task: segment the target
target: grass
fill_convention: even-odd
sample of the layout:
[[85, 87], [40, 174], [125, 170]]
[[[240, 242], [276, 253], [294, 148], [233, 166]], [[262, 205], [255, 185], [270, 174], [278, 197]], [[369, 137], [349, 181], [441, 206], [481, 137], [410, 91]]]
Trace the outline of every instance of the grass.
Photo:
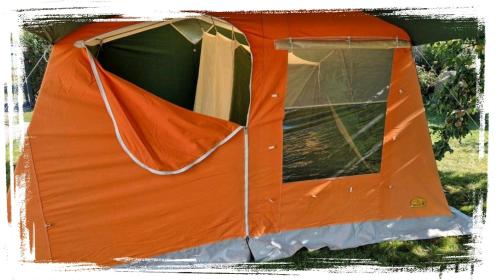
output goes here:
[[25, 112], [23, 113], [23, 117], [25, 122], [31, 122], [32, 117], [32, 113], [31, 111], [29, 112]]
[[[6, 139], [7, 142], [5, 147], [6, 159], [5, 168], [6, 166], [6, 171], [7, 185], [11, 184], [10, 183], [9, 179], [11, 171], [9, 167], [10, 163], [10, 152], [9, 154], [10, 145], [8, 141], [8, 139]], [[20, 156], [21, 150], [19, 139], [14, 139], [13, 144], [13, 157], [11, 157], [15, 160], [13, 161], [14, 165], [16, 164], [17, 160]], [[25, 112], [23, 113], [24, 121], [26, 122], [30, 122], [32, 117], [32, 112]], [[18, 117], [17, 112], [14, 117], [14, 123], [18, 123]], [[5, 125], [8, 125], [8, 117], [6, 114], [4, 119]], [[4, 133], [3, 130], [2, 133]]]
[[[28, 112], [23, 112], [24, 123], [25, 122], [30, 122], [32, 118], [32, 112], [30, 111]], [[4, 124], [7, 125], [8, 125], [9, 121], [8, 117], [8, 113], [6, 112], [4, 116]], [[13, 116], [13, 119], [14, 123], [17, 123], [19, 118], [17, 112], [15, 112]]]
[[479, 160], [478, 151], [479, 130], [473, 130], [471, 134], [462, 139], [461, 143], [455, 140], [452, 141], [453, 153], [447, 154], [443, 160], [437, 162], [439, 172], [444, 191], [450, 205], [458, 209], [468, 215], [472, 215], [473, 210], [478, 204], [481, 197], [484, 201], [483, 208], [483, 213], [486, 213], [487, 176], [487, 136], [485, 142], [485, 158]]

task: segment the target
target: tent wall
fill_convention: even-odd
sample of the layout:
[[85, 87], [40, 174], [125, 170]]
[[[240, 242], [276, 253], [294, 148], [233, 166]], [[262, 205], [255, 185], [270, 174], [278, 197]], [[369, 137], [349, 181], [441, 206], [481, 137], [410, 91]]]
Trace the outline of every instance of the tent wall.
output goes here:
[[[342, 177], [334, 179], [313, 180], [289, 183], [282, 183], [283, 133], [284, 105], [287, 81], [287, 50], [276, 50], [274, 41], [289, 38], [389, 38], [410, 41], [409, 35], [401, 29], [374, 17], [361, 13], [348, 13], [322, 13], [258, 14], [212, 13], [233, 24], [247, 36], [253, 57], [252, 90], [249, 125], [249, 207], [250, 235], [255, 237], [289, 230], [316, 227], [332, 224], [431, 216], [450, 215], [438, 176], [422, 102], [415, 67], [410, 49], [396, 49], [394, 53], [391, 83], [386, 114], [381, 173]], [[410, 201], [415, 197], [425, 197], [428, 206], [421, 208], [410, 208]]]
[[[100, 264], [116, 264], [119, 257], [142, 258], [225, 240], [244, 238], [244, 140], [242, 130], [205, 160], [202, 166], [194, 166], [187, 172], [177, 175], [163, 176], [155, 175], [140, 167], [125, 153], [117, 140], [112, 121], [107, 113], [85, 51], [74, 46], [74, 42], [126, 25], [126, 23], [99, 23], [84, 26], [54, 46], [49, 61], [47, 71], [28, 132], [33, 164], [45, 221], [51, 227], [43, 227], [49, 240], [35, 244], [38, 260], [96, 262]], [[132, 117], [131, 123], [140, 128], [149, 122], [153, 123], [159, 112], [167, 121], [157, 124], [157, 130], [149, 129], [164, 144], [174, 144], [185, 149], [203, 147], [203, 142], [184, 145], [173, 138], [171, 127], [166, 135], [161, 132], [164, 125], [183, 128], [192, 125], [204, 130], [212, 120], [189, 111], [177, 108], [175, 113], [163, 110], [173, 110], [173, 106], [150, 94], [146, 94], [135, 86], [101, 69], [99, 70], [109, 94], [119, 93], [114, 107], [124, 102], [129, 105], [128, 110], [122, 110], [124, 116]], [[192, 132], [178, 137], [197, 137], [202, 140], [207, 138], [197, 136]], [[36, 205], [28, 205], [28, 213], [36, 213]], [[134, 106], [130, 97], [141, 103], [140, 107]], [[35, 186], [31, 183], [27, 187], [31, 193]], [[141, 152], [141, 146], [129, 145], [134, 148]], [[129, 114], [133, 113], [146, 112], [143, 116]], [[170, 157], [165, 152], [166, 160], [178, 160]], [[201, 135], [214, 135], [212, 131]]]
[[[374, 223], [385, 221], [381, 226], [404, 225], [407, 219], [422, 218], [427, 222], [440, 221], [436, 217], [451, 217], [438, 177], [411, 50], [407, 48], [394, 50], [390, 88], [387, 99], [381, 167], [379, 173], [283, 183], [283, 126], [287, 88], [288, 51], [275, 49], [275, 41], [290, 38], [316, 38], [357, 37], [410, 39], [404, 31], [379, 19], [362, 13], [301, 13], [279, 14], [212, 13], [233, 24], [246, 35], [252, 52], [252, 63], [250, 112], [246, 132], [233, 123], [201, 115], [174, 105], [107, 71], [83, 49], [74, 44], [131, 23], [96, 23], [83, 26], [54, 45], [28, 134], [27, 140], [31, 150], [24, 150], [32, 159], [31, 179], [26, 188], [41, 202], [27, 205], [30, 220], [37, 222], [37, 238], [45, 233], [46, 239], [35, 244], [38, 259], [70, 262], [87, 261], [103, 264], [117, 264], [120, 258], [146, 258], [156, 256], [182, 255], [186, 252], [213, 253], [213, 259], [248, 261], [250, 249], [260, 254], [258, 259], [266, 259], [267, 251], [255, 251], [262, 247], [276, 252], [274, 240], [306, 242], [319, 228], [349, 229], [364, 237], [363, 228], [376, 228]], [[138, 157], [154, 168], [177, 168], [196, 158], [228, 134], [235, 134], [196, 165], [174, 175], [154, 174], [138, 165], [124, 150], [123, 143]], [[378, 235], [341, 244], [344, 248], [350, 244], [362, 245], [393, 236]], [[425, 205], [413, 208], [413, 199], [425, 200]], [[123, 132], [125, 139], [117, 140], [117, 131]], [[402, 228], [411, 237], [411, 228]], [[250, 246], [242, 246], [248, 236]], [[18, 168], [17, 174], [21, 175], [24, 169]]]
[[[14, 188], [9, 188], [9, 192], [13, 192], [13, 197], [24, 197], [26, 203], [25, 220], [23, 225], [16, 225], [20, 227], [25, 225], [29, 236], [20, 236], [23, 240], [24, 244], [29, 244], [29, 248], [33, 251], [36, 260], [51, 260], [50, 242], [48, 233], [48, 229], [51, 225], [46, 221], [42, 201], [40, 198], [40, 194], [37, 175], [29, 139], [26, 138], [23, 148], [23, 152], [17, 161], [15, 172], [16, 180]], [[9, 215], [9, 222], [11, 222], [11, 201], [8, 201]]]

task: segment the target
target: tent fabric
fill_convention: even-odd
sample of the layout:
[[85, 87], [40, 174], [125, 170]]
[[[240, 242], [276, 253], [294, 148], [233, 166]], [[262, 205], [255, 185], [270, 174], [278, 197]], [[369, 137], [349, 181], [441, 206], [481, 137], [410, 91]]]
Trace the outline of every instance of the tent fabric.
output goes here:
[[[362, 224], [369, 226], [381, 221], [403, 222], [412, 219], [439, 219], [452, 216], [441, 187], [421, 98], [415, 65], [409, 48], [393, 49], [389, 88], [386, 97], [380, 169], [375, 173], [288, 182], [283, 182], [283, 163], [285, 106], [288, 82], [288, 51], [275, 49], [275, 42], [284, 38], [333, 38], [358, 37], [411, 39], [405, 31], [380, 19], [360, 12], [298, 13], [277, 14], [267, 13], [214, 13], [210, 16], [222, 18], [246, 35], [251, 52], [251, 70], [248, 120], [244, 130], [237, 124], [203, 115], [175, 105], [108, 71], [84, 48], [75, 48], [75, 42], [86, 40], [133, 23], [102, 22], [84, 25], [54, 45], [26, 139], [29, 148], [23, 152], [33, 165], [17, 164], [16, 175], [26, 177], [26, 193], [39, 202], [27, 203], [28, 221], [34, 221], [27, 227], [35, 230], [35, 254], [38, 261], [92, 262], [102, 265], [116, 265], [131, 259], [150, 258], [223, 243], [230, 240], [267, 241], [282, 233], [286, 242], [288, 233], [307, 232], [318, 228]], [[117, 132], [123, 136], [123, 143], [142, 162], [155, 169], [170, 170], [181, 168], [216, 147], [210, 154], [184, 172], [160, 176], [140, 166], [124, 149]], [[325, 231], [317, 243], [335, 238], [336, 231]], [[350, 128], [348, 119], [335, 108], [346, 129]], [[358, 242], [365, 242], [362, 236], [351, 235]], [[258, 254], [257, 247], [250, 245], [251, 254]], [[337, 125], [335, 116], [329, 125]]]
[[[205, 115], [194, 114], [190, 111], [180, 108], [153, 96], [149, 93], [122, 80], [113, 82], [113, 78], [119, 78], [107, 72], [101, 67], [95, 66], [95, 60], [87, 50], [88, 57], [102, 97], [109, 115], [113, 122], [115, 133], [122, 147], [133, 160], [147, 170], [158, 175], [164, 175], [180, 173], [190, 168], [204, 158], [216, 148], [226, 142], [242, 128], [230, 123], [214, 118], [210, 118]], [[161, 123], [157, 122], [165, 116], [168, 116], [168, 121]], [[189, 130], [189, 134], [185, 134], [185, 130]], [[168, 138], [169, 142], [163, 140]]]
[[245, 126], [247, 125], [247, 118], [250, 102], [250, 87], [251, 81], [252, 61], [251, 54], [244, 45], [239, 45], [234, 52], [234, 70], [232, 96], [232, 104], [230, 115], [230, 121]]
[[[287, 86], [288, 51], [275, 49], [275, 41], [285, 38], [307, 38], [311, 37], [344, 38], [350, 36], [354, 38], [390, 38], [410, 41], [408, 34], [403, 30], [374, 17], [359, 12], [341, 13], [302, 13], [270, 14], [214, 13], [210, 14], [219, 17], [233, 24], [247, 36], [253, 55], [252, 90], [248, 129], [249, 151], [249, 220], [250, 236], [261, 236], [283, 231], [334, 224], [389, 219], [401, 219], [428, 216], [451, 216], [441, 187], [434, 158], [414, 63], [410, 48], [394, 49], [391, 77], [391, 87], [388, 93], [380, 173], [283, 183], [283, 130], [284, 108]], [[409, 208], [409, 201], [416, 196], [426, 198], [427, 206], [422, 208]]]
[[225, 120], [229, 120], [230, 118], [233, 88], [234, 56], [237, 45], [235, 41], [227, 39], [223, 36], [218, 34], [214, 36], [205, 32], [202, 39], [203, 43], [201, 54], [200, 63], [194, 107], [195, 112]]
[[451, 208], [452, 216], [430, 217], [426, 217], [402, 220], [390, 220], [343, 224], [314, 228], [310, 228], [284, 232], [264, 236], [251, 239], [249, 245], [252, 251], [254, 258], [258, 261], [270, 261], [289, 257], [296, 253], [300, 248], [306, 248], [311, 251], [326, 247], [335, 250], [350, 248], [391, 240], [409, 240], [426, 239], [447, 236], [467, 235], [471, 234], [472, 222], [471, 218], [454, 208]]
[[[432, 14], [432, 11], [428, 10], [421, 14], [416, 13], [413, 9], [409, 11], [403, 9], [399, 10], [395, 9], [375, 9], [373, 10], [367, 10], [366, 13], [377, 17], [389, 23], [399, 27], [407, 31], [410, 35], [414, 45], [419, 45], [455, 39], [471, 39], [473, 40], [484, 39], [484, 25], [479, 18], [472, 16], [463, 16], [453, 17], [453, 15], [445, 16]], [[456, 13], [460, 15], [460, 7]]]
[[426, 239], [447, 236], [467, 235], [472, 233], [472, 219], [454, 208], [450, 207], [451, 217], [441, 216], [399, 220], [388, 220], [336, 225], [282, 232], [249, 239], [248, 247], [244, 240], [233, 239], [154, 257], [131, 261], [130, 263], [114, 266], [113, 269], [122, 270], [146, 270], [151, 271], [164, 269], [195, 268], [199, 265], [203, 265], [202, 268], [207, 268], [207, 264], [216, 264], [218, 268], [223, 263], [239, 263], [249, 261], [251, 248], [251, 254], [256, 261], [271, 261], [290, 257], [303, 247], [311, 251], [326, 247], [332, 250], [346, 249], [391, 240], [411, 240]]
[[175, 21], [172, 25], [176, 30], [180, 33], [189, 41], [193, 44], [197, 44], [201, 40], [204, 33], [210, 31], [208, 30], [214, 29], [214, 26], [210, 24], [205, 21], [197, 19], [191, 19], [187, 18], [187, 19]]
[[326, 49], [329, 50], [338, 48], [343, 49], [383, 49], [406, 48], [412, 47], [411, 46], [410, 42], [392, 38], [388, 40], [383, 38], [351, 38], [350, 36], [346, 38], [338, 38], [327, 40], [324, 38], [314, 40], [310, 39], [293, 39], [275, 40], [275, 49], [292, 51], [295, 49], [300, 49], [304, 48], [318, 50]]
[[113, 266], [113, 270], [145, 270], [159, 270], [167, 268], [196, 268], [196, 265], [203, 265], [199, 268], [207, 268], [207, 265], [212, 264], [218, 264], [219, 267], [222, 263], [243, 263], [251, 260], [251, 252], [245, 239], [240, 238], [238, 239], [231, 239], [192, 248], [185, 249], [173, 253], [169, 253], [151, 258], [144, 258], [130, 261], [130, 262]]
[[[82, 27], [81, 31], [54, 46], [40, 94], [28, 132], [33, 164], [28, 170], [18, 165], [17, 174], [25, 174], [31, 182], [38, 182], [39, 196], [43, 210], [30, 209], [38, 205], [27, 205], [29, 213], [41, 212], [45, 222], [38, 221], [35, 225], [41, 232], [37, 233], [36, 260], [68, 261], [88, 261], [108, 265], [118, 263], [117, 257], [147, 257], [244, 235], [244, 211], [243, 202], [239, 203], [244, 195], [241, 186], [244, 177], [243, 132], [238, 133], [202, 162], [205, 167], [195, 166], [189, 170], [189, 176], [178, 175], [160, 176], [151, 173], [134, 163], [124, 151], [117, 140], [112, 121], [107, 112], [85, 51], [74, 47], [73, 42], [126, 25], [113, 23], [100, 23]], [[99, 68], [106, 92], [115, 97], [112, 107], [124, 109], [113, 113], [119, 114], [124, 126], [132, 133], [139, 128], [137, 135], [148, 137], [158, 132], [161, 138], [153, 137], [165, 148], [165, 144], [176, 143], [176, 149], [203, 148], [197, 145], [185, 147], [187, 143], [176, 141], [181, 137], [196, 137], [197, 132], [218, 127], [222, 130], [215, 134], [221, 136], [237, 127], [233, 124], [197, 114], [173, 105]], [[158, 113], [164, 121], [149, 123], [158, 126], [151, 130], [143, 128]], [[211, 139], [214, 135], [210, 132], [202, 136], [197, 142]], [[161, 131], [167, 126], [174, 130], [161, 137]], [[194, 131], [184, 131], [185, 126], [196, 126]], [[34, 186], [30, 184], [27, 190], [30, 194]], [[133, 117], [130, 123], [125, 117]], [[124, 104], [119, 102], [138, 102]]]
[[[149, 30], [103, 44], [97, 54], [97, 58], [104, 68], [117, 75], [164, 99], [189, 110], [193, 109], [196, 90], [196, 84], [200, 57], [201, 43], [193, 44], [187, 40], [171, 25], [166, 25], [161, 27]], [[169, 78], [164, 77], [169, 74]]]
[[[225, 108], [230, 111], [230, 116], [227, 115], [221, 118], [245, 126], [248, 111], [250, 75], [251, 69], [250, 55], [247, 46], [237, 41], [237, 31], [232, 31], [218, 26], [217, 30], [210, 24], [205, 21], [197, 19], [182, 19], [180, 20], [172, 20], [167, 24], [155, 23], [158, 27], [137, 33], [133, 33], [135, 25], [112, 31], [108, 34], [124, 34], [127, 30], [133, 34], [92, 47], [88, 47], [105, 69], [166, 100], [189, 110], [193, 110], [197, 88], [197, 80], [204, 80], [198, 78], [199, 73], [213, 73], [209, 71], [200, 71], [200, 57], [202, 45], [202, 36], [204, 30], [213, 35], [218, 34], [221, 40], [232, 41], [238, 49], [230, 54], [234, 61], [227, 57], [223, 57], [226, 70], [218, 75], [222, 84], [226, 84], [226, 94], [232, 94], [232, 98], [226, 98], [229, 103]], [[223, 78], [221, 74], [234, 75], [234, 83], [231, 77]], [[137, 24], [137, 26], [150, 26], [153, 24]], [[224, 35], [219, 32], [223, 30], [227, 31]], [[232, 92], [228, 91], [227, 87], [232, 87]], [[210, 81], [205, 79], [208, 85]]]
[[293, 60], [288, 67], [288, 81], [285, 108], [310, 106], [385, 101], [389, 88], [393, 55], [393, 50], [375, 49], [351, 49], [347, 48], [341, 49], [332, 48], [319, 50], [306, 48], [307, 49], [296, 49], [292, 51], [293, 56], [308, 61], [304, 64]]

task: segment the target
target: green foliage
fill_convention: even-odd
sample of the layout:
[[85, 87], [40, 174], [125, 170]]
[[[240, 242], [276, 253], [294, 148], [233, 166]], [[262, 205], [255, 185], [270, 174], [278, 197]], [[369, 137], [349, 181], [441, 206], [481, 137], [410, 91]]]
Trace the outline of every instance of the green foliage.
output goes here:
[[42, 56], [46, 50], [45, 58], [48, 59], [50, 51], [50, 46], [48, 42], [38, 36], [24, 30], [21, 35], [21, 44], [23, 48], [24, 64], [26, 75], [31, 74], [27, 79], [28, 83], [27, 83], [25, 100], [28, 102], [30, 107], [33, 108], [42, 82], [47, 62]]
[[[10, 155], [10, 144], [7, 140], [5, 147], [6, 162], [5, 163], [6, 172], [5, 177], [6, 175], [7, 188], [9, 187], [10, 183], [10, 174], [15, 170], [10, 170], [10, 164], [11, 160]], [[12, 158], [12, 162], [14, 169], [22, 150], [22, 148], [20, 144], [20, 140], [18, 139], [14, 139], [12, 146], [13, 153]], [[31, 121], [32, 116], [32, 112], [25, 112], [23, 113], [24, 117], [24, 120], [27, 122]], [[8, 125], [8, 120], [6, 117], [4, 120], [4, 126]], [[13, 122], [17, 123], [17, 116], [15, 116], [15, 121]]]
[[[451, 139], [461, 139], [469, 133], [472, 128], [477, 128], [478, 109], [477, 104], [478, 100], [477, 91], [483, 93], [484, 51], [484, 42], [479, 42], [468, 40], [454, 40], [443, 42], [439, 42], [421, 47], [417, 57], [417, 70], [424, 99], [426, 111], [437, 116], [440, 121], [435, 125], [430, 127], [431, 133], [437, 135], [438, 139], [433, 146], [436, 159], [441, 160], [447, 152], [454, 152], [449, 143]], [[481, 69], [479, 69], [479, 81], [476, 69], [477, 65], [476, 61], [477, 57], [481, 62]]]

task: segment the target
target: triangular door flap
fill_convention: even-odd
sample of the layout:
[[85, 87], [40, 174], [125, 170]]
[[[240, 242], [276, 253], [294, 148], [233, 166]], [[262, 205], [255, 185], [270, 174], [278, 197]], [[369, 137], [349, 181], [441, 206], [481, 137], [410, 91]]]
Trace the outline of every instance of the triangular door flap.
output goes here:
[[113, 122], [117, 139], [124, 150], [135, 163], [155, 174], [160, 175], [178, 174], [187, 170], [207, 157], [219, 147], [231, 139], [242, 127], [230, 122], [196, 113], [173, 104], [105, 70], [94, 58], [91, 54], [87, 51], [93, 73], [109, 115]]

